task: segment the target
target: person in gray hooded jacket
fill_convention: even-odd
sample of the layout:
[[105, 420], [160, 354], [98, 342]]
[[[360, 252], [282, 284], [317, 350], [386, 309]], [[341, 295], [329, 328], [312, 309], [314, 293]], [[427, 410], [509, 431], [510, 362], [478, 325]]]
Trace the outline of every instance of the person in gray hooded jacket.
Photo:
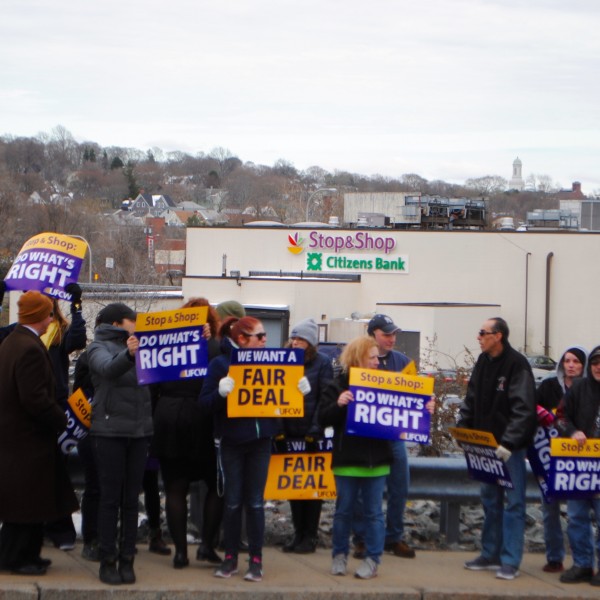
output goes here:
[[[99, 575], [101, 581], [108, 584], [135, 583], [133, 567], [138, 519], [138, 497], [141, 490], [150, 437], [153, 432], [150, 389], [138, 385], [135, 367], [135, 356], [140, 342], [134, 335], [136, 314], [130, 307], [121, 303], [112, 303], [102, 309], [98, 316], [94, 340], [88, 348], [89, 365], [94, 391], [94, 402], [90, 433], [96, 458], [100, 490], [98, 521], [99, 552], [101, 561]], [[119, 515], [121, 520], [120, 548], [117, 554], [118, 527]]]
[[[557, 365], [556, 375], [545, 378], [536, 389], [536, 399], [539, 425], [548, 427], [554, 425], [554, 414], [565, 394], [570, 388], [575, 379], [584, 375], [584, 370], [586, 363], [587, 351], [579, 346], [571, 346], [563, 353]], [[561, 522], [561, 506], [559, 500], [551, 499], [547, 501], [542, 499], [542, 508], [547, 562], [542, 569], [546, 572], [556, 573], [564, 570], [563, 563], [565, 556], [564, 538]]]

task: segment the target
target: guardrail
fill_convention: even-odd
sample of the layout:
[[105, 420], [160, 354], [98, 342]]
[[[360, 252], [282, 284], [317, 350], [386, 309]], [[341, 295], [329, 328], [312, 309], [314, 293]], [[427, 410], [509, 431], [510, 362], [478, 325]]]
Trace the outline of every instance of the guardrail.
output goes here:
[[[440, 502], [440, 533], [445, 535], [448, 545], [459, 542], [460, 516], [460, 509], [462, 504], [480, 501], [480, 483], [469, 478], [465, 459], [462, 455], [455, 458], [447, 457], [409, 457], [410, 476], [409, 499], [432, 500]], [[527, 463], [527, 476], [526, 499], [527, 503], [540, 502], [540, 491], [537, 481]]]
[[[440, 501], [440, 533], [444, 535], [448, 544], [458, 543], [460, 530], [460, 509], [462, 504], [480, 501], [480, 483], [469, 478], [465, 460], [463, 456], [455, 457], [409, 457], [410, 478], [409, 499]], [[74, 487], [80, 489], [84, 486], [84, 481], [81, 463], [75, 449], [69, 459], [69, 469]], [[540, 491], [536, 480], [527, 463], [527, 476], [526, 499], [527, 503], [540, 502]], [[192, 495], [196, 497], [191, 503], [192, 521], [199, 526], [197, 522], [201, 517], [199, 506], [197, 486], [192, 486]]]

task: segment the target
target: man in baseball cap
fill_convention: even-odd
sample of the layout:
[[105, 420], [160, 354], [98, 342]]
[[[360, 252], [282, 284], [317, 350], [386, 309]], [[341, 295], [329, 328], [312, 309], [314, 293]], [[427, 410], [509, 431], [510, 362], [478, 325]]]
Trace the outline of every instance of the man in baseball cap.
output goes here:
[[368, 335], [373, 336], [376, 330], [381, 330], [385, 334], [392, 334], [396, 333], [401, 330], [398, 326], [394, 324], [393, 320], [389, 316], [382, 314], [376, 314], [369, 322], [367, 330]]
[[[409, 477], [409, 471], [407, 453], [404, 441], [396, 440], [391, 442], [393, 457], [390, 473], [387, 478], [388, 498], [384, 550], [402, 558], [415, 558], [415, 551], [403, 540], [404, 526], [404, 513], [408, 497]], [[394, 349], [396, 342], [396, 337], [400, 329], [389, 316], [382, 314], [377, 314], [368, 322], [367, 333], [374, 338], [377, 343], [379, 354], [379, 369], [394, 372], [402, 372], [406, 374], [416, 374], [416, 367], [413, 361], [404, 354]], [[358, 517], [354, 522], [355, 539], [355, 549], [354, 556], [360, 558], [365, 550], [361, 528], [361, 521]]]

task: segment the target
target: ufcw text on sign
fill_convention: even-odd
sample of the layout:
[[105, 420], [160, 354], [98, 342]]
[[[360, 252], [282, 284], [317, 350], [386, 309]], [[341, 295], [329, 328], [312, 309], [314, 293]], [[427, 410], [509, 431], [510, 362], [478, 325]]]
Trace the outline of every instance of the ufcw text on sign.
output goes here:
[[299, 349], [261, 348], [263, 349], [234, 349], [232, 353], [229, 374], [235, 381], [234, 390], [227, 396], [227, 417], [302, 417], [304, 413], [304, 399], [298, 388], [298, 382], [304, 374], [304, 351]]

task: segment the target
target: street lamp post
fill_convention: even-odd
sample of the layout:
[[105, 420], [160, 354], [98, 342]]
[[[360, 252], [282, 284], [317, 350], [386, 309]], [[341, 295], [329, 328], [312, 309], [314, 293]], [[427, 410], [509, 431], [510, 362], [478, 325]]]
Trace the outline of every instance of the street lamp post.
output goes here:
[[305, 221], [308, 222], [309, 220], [309, 211], [312, 199], [319, 193], [328, 192], [334, 193], [337, 192], [337, 188], [319, 188], [310, 194], [307, 200], [306, 209]]
[[93, 274], [92, 265], [92, 253], [91, 246], [87, 240], [82, 236], [73, 234], [66, 234], [72, 237], [80, 239], [86, 243], [88, 252], [89, 262], [89, 282], [91, 285], [92, 281]]

